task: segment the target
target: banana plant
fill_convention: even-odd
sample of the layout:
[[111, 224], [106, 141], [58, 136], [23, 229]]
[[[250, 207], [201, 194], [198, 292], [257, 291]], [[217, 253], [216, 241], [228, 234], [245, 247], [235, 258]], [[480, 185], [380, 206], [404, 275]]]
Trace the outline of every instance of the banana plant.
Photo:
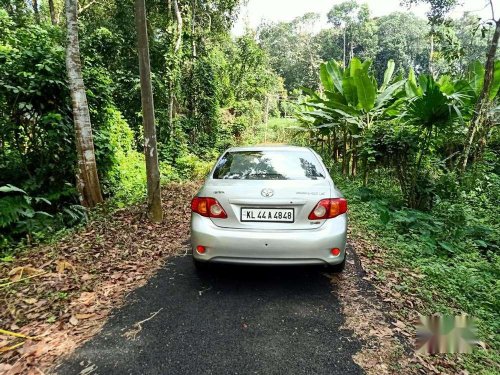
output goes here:
[[[323, 89], [323, 93], [316, 93], [307, 89], [303, 89], [309, 95], [307, 104], [315, 110], [304, 113], [314, 118], [318, 128], [332, 128], [350, 134], [352, 138], [352, 174], [355, 174], [357, 159], [357, 139], [362, 137], [363, 133], [369, 130], [374, 121], [380, 118], [394, 116], [397, 112], [397, 99], [404, 95], [404, 86], [406, 82], [401, 76], [394, 77], [395, 61], [389, 60], [382, 84], [379, 87], [374, 75], [370, 71], [371, 61], [367, 60], [363, 62], [357, 58], [352, 58], [348, 67], [344, 68], [334, 60], [320, 65], [320, 77]], [[367, 148], [363, 156], [364, 168], [364, 182], [367, 183], [369, 165], [373, 158], [369, 153]], [[344, 135], [344, 156], [347, 152]]]

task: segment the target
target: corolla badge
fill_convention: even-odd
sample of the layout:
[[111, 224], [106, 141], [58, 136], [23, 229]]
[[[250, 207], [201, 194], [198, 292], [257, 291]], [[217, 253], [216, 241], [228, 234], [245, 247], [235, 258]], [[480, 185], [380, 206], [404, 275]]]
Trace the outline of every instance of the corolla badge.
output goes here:
[[274, 195], [274, 191], [272, 189], [268, 188], [264, 188], [263, 190], [262, 188], [261, 195], [264, 197], [272, 197]]

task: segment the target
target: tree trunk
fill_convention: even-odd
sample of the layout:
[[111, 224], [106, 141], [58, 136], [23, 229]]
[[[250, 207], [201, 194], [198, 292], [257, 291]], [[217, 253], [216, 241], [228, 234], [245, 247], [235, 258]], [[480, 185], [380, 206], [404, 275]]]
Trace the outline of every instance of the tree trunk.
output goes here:
[[434, 76], [433, 71], [433, 64], [434, 46], [434, 27], [431, 28], [430, 37], [430, 45], [429, 60], [428, 67], [430, 75]]
[[269, 114], [270, 100], [269, 95], [266, 95], [265, 100], [265, 105], [264, 118], [264, 122], [266, 125], [267, 126], [269, 118]]
[[55, 10], [54, 4], [54, 0], [48, 0], [49, 9], [51, 21], [52, 25], [57, 25], [58, 23]]
[[336, 164], [338, 160], [338, 151], [337, 136], [337, 132], [335, 127], [332, 128], [333, 144], [333, 160]]
[[365, 188], [368, 184], [369, 168], [369, 163], [368, 158], [366, 155], [363, 159], [363, 185]]
[[357, 141], [353, 138], [351, 138], [351, 147], [352, 153], [351, 151], [352, 157], [351, 174], [354, 178], [356, 176], [357, 172]]
[[82, 74], [78, 34], [77, 0], [66, 0], [67, 36], [66, 59], [67, 74], [72, 102], [74, 127], [75, 127], [75, 140], [77, 151], [78, 162], [77, 171], [77, 188], [79, 192], [81, 204], [86, 207], [93, 207], [97, 204], [103, 201], [96, 165], [91, 123], [88, 105]]
[[[174, 74], [172, 74], [170, 79], [169, 86], [169, 140], [173, 139], [174, 133], [174, 103], [175, 99], [174, 88]], [[173, 6], [177, 24], [177, 38], [174, 49], [174, 56], [178, 53], [181, 47], [182, 43], [182, 34], [183, 22], [181, 13], [178, 4], [177, 0], [173, 0]], [[174, 58], [173, 64], [177, 64], [177, 60], [178, 59]]]
[[35, 19], [37, 23], [40, 23], [40, 15], [39, 11], [38, 0], [33, 0], [32, 4], [35, 15]]
[[192, 0], [192, 11], [191, 28], [192, 48], [192, 52], [193, 58], [196, 58], [197, 56], [196, 46], [195, 33], [195, 29], [196, 9], [196, 0]]
[[347, 141], [348, 143], [347, 134], [347, 129], [343, 129], [343, 137], [342, 156], [342, 173], [344, 176], [348, 175], [349, 165], [348, 167], [347, 147]]
[[158, 163], [153, 95], [151, 80], [148, 38], [147, 30], [146, 17], [145, 0], [135, 0], [135, 13], [138, 42], [139, 69], [140, 71], [141, 96], [142, 111], [144, 128], [144, 148], [146, 164], [147, 182], [147, 193], [148, 197], [147, 202], [147, 213], [149, 218], [155, 222], [161, 222], [163, 218], [161, 203], [160, 174]]
[[180, 10], [178, 4], [177, 0], [173, 0], [174, 10], [177, 22], [177, 38], [174, 51], [176, 53], [178, 52], [181, 46], [182, 40], [182, 34], [183, 22]]
[[485, 72], [484, 76], [483, 87], [477, 100], [473, 117], [468, 132], [465, 144], [460, 170], [463, 174], [466, 168], [474, 139], [478, 129], [485, 117], [489, 101], [489, 94], [493, 80], [495, 63], [495, 59], [500, 33], [500, 19], [494, 23], [496, 23], [494, 34], [490, 43], [490, 47], [487, 55], [487, 59], [485, 67]]

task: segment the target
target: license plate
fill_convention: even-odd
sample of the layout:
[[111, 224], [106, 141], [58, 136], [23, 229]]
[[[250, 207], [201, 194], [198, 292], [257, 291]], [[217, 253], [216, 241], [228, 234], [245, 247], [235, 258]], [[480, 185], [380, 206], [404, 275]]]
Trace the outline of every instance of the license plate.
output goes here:
[[283, 222], [294, 223], [294, 208], [241, 208], [241, 222]]

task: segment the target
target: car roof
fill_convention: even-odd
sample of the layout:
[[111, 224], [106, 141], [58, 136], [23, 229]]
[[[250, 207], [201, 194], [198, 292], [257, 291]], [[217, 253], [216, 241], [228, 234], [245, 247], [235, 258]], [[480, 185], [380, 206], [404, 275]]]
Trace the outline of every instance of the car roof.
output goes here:
[[312, 150], [306, 147], [294, 146], [282, 144], [267, 144], [263, 145], [244, 146], [228, 148], [227, 152], [251, 151], [307, 151], [311, 152]]

